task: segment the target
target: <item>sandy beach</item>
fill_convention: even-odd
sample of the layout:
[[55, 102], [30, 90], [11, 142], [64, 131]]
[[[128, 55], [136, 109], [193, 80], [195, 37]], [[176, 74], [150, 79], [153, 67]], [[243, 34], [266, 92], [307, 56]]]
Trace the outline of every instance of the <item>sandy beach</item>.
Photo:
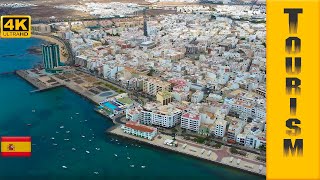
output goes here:
[[60, 52], [61, 56], [60, 55], [61, 61], [62, 63], [63, 61], [63, 63], [67, 61], [68, 57], [69, 56], [67, 51], [66, 50], [65, 45], [56, 39], [53, 38], [48, 36], [42, 35], [38, 35], [32, 34], [32, 38], [36, 38], [39, 39], [52, 43], [58, 44], [60, 48]]

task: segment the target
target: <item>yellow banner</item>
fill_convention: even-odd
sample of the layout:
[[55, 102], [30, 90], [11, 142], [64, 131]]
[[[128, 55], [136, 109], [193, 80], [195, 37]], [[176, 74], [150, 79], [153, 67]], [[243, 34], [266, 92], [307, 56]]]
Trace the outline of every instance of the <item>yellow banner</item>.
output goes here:
[[297, 179], [320, 179], [320, 147], [320, 130], [319, 115], [320, 109], [319, 105], [320, 65], [319, 27], [320, 19], [320, 5], [319, 1], [313, 0], [267, 0], [267, 127], [267, 179], [279, 180], [284, 179], [292, 180]]
[[29, 142], [1, 142], [1, 152], [31, 152], [31, 143]]

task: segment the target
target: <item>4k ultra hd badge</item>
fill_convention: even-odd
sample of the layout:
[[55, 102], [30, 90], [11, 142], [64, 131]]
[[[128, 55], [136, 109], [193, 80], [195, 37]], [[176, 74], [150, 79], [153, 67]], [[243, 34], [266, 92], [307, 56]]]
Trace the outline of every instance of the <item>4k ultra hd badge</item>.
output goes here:
[[4, 16], [1, 16], [1, 38], [30, 38], [31, 36], [31, 18], [30, 16], [18, 15], [8, 15]]

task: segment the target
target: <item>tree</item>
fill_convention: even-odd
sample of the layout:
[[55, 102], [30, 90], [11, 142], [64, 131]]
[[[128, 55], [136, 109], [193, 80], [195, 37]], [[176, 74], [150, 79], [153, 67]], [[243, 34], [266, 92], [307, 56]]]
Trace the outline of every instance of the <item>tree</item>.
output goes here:
[[153, 76], [153, 75], [155, 71], [153, 68], [151, 68], [148, 73], [147, 75], [149, 76]]
[[262, 151], [266, 151], [266, 146], [265, 145], [261, 145], [260, 147], [259, 145], [259, 150]]

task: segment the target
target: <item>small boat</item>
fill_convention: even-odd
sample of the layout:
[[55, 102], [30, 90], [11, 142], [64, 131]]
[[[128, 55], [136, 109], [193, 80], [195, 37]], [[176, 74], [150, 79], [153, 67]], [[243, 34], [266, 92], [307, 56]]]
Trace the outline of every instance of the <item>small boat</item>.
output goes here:
[[130, 167], [134, 167], [134, 165], [130, 165]]
[[101, 149], [99, 148], [94, 148], [99, 151]]
[[89, 142], [93, 141], [91, 140], [90, 138]]
[[56, 138], [52, 137], [50, 138], [53, 140]]
[[65, 141], [69, 141], [69, 139], [64, 139]]
[[60, 132], [56, 131], [56, 135], [57, 134]]
[[77, 149], [73, 148], [71, 149], [74, 151]]
[[83, 121], [87, 122], [87, 120], [85, 120]]
[[76, 113], [76, 115], [79, 115], [79, 113]]
[[70, 131], [66, 131], [66, 133], [70, 133]]
[[73, 117], [70, 117], [70, 119], [73, 119]]
[[32, 126], [32, 124], [27, 124], [27, 126]]
[[92, 129], [89, 130], [92, 131]]
[[87, 151], [85, 152], [88, 154], [91, 152]]
[[92, 137], [93, 139], [95, 138], [93, 137]]
[[128, 147], [126, 146], [125, 146], [126, 148]]
[[63, 129], [64, 127], [65, 126], [60, 126], [60, 129]]
[[115, 141], [117, 142], [119, 140], [116, 139]]
[[113, 155], [116, 157], [119, 155], [115, 154]]
[[32, 110], [32, 112], [35, 112], [35, 110]]
[[80, 137], [85, 138], [85, 136], [83, 135]]
[[127, 157], [128, 160], [130, 160], [130, 157]]
[[54, 143], [51, 145], [56, 146], [59, 144]]
[[94, 174], [99, 174], [99, 172], [94, 172]]
[[147, 166], [141, 166], [141, 168], [145, 168]]
[[93, 136], [95, 135], [93, 134], [92, 134]]
[[67, 166], [62, 166], [62, 168], [67, 169]]

